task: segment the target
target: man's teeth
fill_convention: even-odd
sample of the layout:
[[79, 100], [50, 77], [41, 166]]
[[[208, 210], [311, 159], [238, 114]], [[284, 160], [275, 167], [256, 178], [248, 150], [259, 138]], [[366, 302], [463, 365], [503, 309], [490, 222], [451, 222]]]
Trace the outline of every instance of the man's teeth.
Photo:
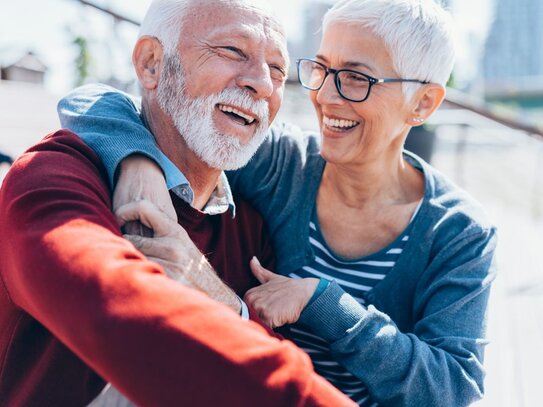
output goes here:
[[325, 116], [323, 118], [323, 123], [328, 126], [342, 128], [348, 128], [353, 127], [359, 124], [359, 122], [349, 120], [339, 119], [332, 119]]
[[231, 113], [233, 113], [241, 117], [246, 120], [247, 124], [252, 124], [254, 121], [256, 119], [230, 106], [223, 105], [219, 104], [218, 107], [221, 111]]

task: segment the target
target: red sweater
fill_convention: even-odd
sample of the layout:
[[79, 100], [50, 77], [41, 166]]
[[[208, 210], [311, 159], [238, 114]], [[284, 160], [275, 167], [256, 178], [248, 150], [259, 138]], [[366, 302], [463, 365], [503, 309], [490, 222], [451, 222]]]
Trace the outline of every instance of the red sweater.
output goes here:
[[[246, 406], [351, 405], [351, 401], [313, 372], [309, 358], [291, 343], [270, 337], [260, 325], [242, 320], [235, 313], [198, 292], [171, 281], [157, 264], [148, 261], [122, 238], [112, 213], [106, 173], [97, 157], [76, 135], [60, 130], [26, 152], [16, 163], [4, 181], [0, 196], [0, 406], [81, 406], [91, 401], [103, 386], [104, 380], [111, 382], [137, 404], [145, 406]], [[236, 221], [221, 215], [217, 239], [195, 238], [218, 269], [226, 270], [226, 279], [236, 275], [235, 262], [246, 270], [248, 259], [239, 256], [240, 251], [264, 252], [263, 240], [252, 231], [240, 225], [256, 217], [239, 207]], [[248, 241], [235, 238], [234, 232], [255, 238]], [[204, 228], [211, 227], [206, 220]]]
[[207, 215], [193, 208], [171, 192], [171, 197], [177, 213], [179, 224], [183, 226], [200, 251], [205, 254], [207, 259], [220, 276], [241, 298], [248, 289], [259, 284], [250, 269], [249, 262], [253, 255], [262, 258], [266, 268], [274, 269], [274, 257], [271, 242], [265, 230], [262, 217], [245, 201], [241, 199], [236, 199], [236, 217], [232, 219], [232, 213], [228, 211], [218, 215]]

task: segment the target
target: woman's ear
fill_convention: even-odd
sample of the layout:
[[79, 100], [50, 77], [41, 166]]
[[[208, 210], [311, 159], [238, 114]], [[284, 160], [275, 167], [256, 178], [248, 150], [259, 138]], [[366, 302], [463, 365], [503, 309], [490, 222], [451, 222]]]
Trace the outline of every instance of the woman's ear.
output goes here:
[[144, 36], [139, 38], [134, 48], [132, 59], [139, 81], [143, 89], [150, 90], [154, 90], [158, 85], [163, 59], [163, 49], [161, 43], [156, 37]]
[[413, 107], [408, 121], [410, 126], [418, 126], [423, 124], [441, 104], [445, 96], [445, 89], [442, 85], [431, 83], [422, 86], [413, 98]]

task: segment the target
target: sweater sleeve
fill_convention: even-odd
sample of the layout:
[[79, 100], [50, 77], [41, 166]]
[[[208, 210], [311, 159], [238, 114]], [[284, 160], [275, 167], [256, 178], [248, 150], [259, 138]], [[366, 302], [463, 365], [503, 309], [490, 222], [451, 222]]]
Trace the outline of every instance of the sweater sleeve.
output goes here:
[[178, 405], [205, 406], [214, 405], [267, 406], [290, 405], [349, 405], [350, 401], [313, 372], [310, 361], [306, 355], [291, 344], [269, 337], [257, 324], [243, 321], [226, 307], [211, 300], [203, 294], [168, 279], [158, 265], [145, 259], [132, 245], [123, 239], [110, 209], [109, 193], [98, 159], [77, 137], [64, 131], [51, 136], [22, 156], [7, 176], [0, 192], [0, 275], [14, 305], [30, 315], [102, 377], [113, 384], [138, 405]]
[[299, 321], [330, 342], [330, 348], [334, 358], [354, 375], [362, 380], [374, 398], [380, 405], [409, 406], [465, 406], [482, 397], [484, 373], [482, 364], [485, 341], [485, 319], [490, 286], [495, 274], [492, 262], [496, 241], [495, 230], [491, 228], [462, 233], [445, 246], [428, 266], [418, 284], [414, 314], [416, 319], [413, 331], [409, 333], [401, 332], [392, 319], [372, 305], [367, 308], [361, 305], [334, 282], [309, 306], [304, 310]]
[[77, 88], [60, 100], [57, 108], [61, 125], [77, 134], [83, 141], [95, 151], [102, 160], [106, 168], [110, 185], [113, 189], [116, 179], [116, 174], [123, 159], [134, 154], [140, 154], [146, 156], [156, 162], [165, 175], [168, 188], [172, 188], [182, 183], [183, 177], [175, 166], [158, 147], [152, 134], [143, 123], [140, 114], [140, 102], [129, 95], [106, 85], [98, 84], [92, 84]]

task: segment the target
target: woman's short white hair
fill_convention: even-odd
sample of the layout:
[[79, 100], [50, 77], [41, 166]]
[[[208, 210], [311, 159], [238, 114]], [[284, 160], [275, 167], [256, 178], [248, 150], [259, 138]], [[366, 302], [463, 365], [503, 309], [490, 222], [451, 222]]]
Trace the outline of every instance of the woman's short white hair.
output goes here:
[[[441, 5], [432, 0], [340, 0], [324, 15], [323, 26], [324, 33], [330, 24], [337, 22], [364, 27], [383, 40], [391, 57], [395, 70], [400, 77], [412, 79], [417, 79], [445, 85], [452, 71], [455, 57], [455, 47], [453, 38], [452, 17]], [[408, 99], [413, 95], [417, 88], [417, 84], [403, 83], [403, 92]]]

